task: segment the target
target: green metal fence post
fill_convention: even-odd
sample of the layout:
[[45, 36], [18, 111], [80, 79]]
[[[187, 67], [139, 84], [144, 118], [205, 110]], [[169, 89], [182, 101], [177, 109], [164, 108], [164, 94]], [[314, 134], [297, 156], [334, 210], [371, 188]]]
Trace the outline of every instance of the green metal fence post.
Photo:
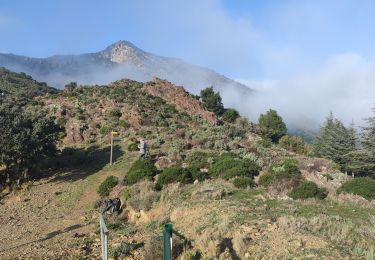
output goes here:
[[163, 242], [164, 240], [163, 247], [163, 260], [171, 260], [172, 258], [172, 239], [173, 225], [171, 224], [165, 224], [163, 234]]

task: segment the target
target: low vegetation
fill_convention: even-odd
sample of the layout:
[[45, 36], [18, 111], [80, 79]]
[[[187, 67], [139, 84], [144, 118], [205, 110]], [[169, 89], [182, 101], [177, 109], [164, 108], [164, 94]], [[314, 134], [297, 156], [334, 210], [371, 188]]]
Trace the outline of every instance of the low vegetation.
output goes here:
[[237, 110], [230, 108], [226, 110], [223, 115], [223, 119], [228, 122], [232, 122], [231, 123], [235, 122], [236, 119], [240, 116]]
[[100, 196], [103, 197], [108, 196], [112, 190], [112, 188], [116, 186], [118, 183], [118, 178], [114, 176], [108, 176], [100, 185], [97, 191]]
[[217, 160], [209, 169], [209, 175], [213, 177], [217, 177], [222, 176], [223, 178], [228, 179], [238, 176], [247, 177], [252, 177], [258, 174], [260, 169], [258, 165], [255, 162], [248, 159], [243, 159], [239, 158], [235, 155], [231, 154], [222, 154]]
[[138, 151], [139, 149], [137, 144], [132, 142], [133, 143], [129, 143], [129, 145], [127, 147], [128, 151], [132, 152], [133, 151]]
[[141, 159], [134, 162], [134, 163], [129, 170], [126, 177], [127, 181], [128, 184], [131, 185], [136, 183], [142, 180], [149, 180], [154, 176], [156, 175], [157, 171], [157, 170], [153, 162], [149, 159]]
[[298, 162], [292, 159], [288, 159], [286, 160], [280, 164], [274, 164], [269, 167], [268, 172], [260, 176], [259, 181], [259, 185], [266, 186], [270, 186], [274, 184], [283, 180], [295, 180], [297, 183], [300, 178], [300, 172], [298, 166]]
[[110, 250], [109, 254], [112, 258], [117, 259], [119, 258], [122, 259], [127, 256], [135, 249], [141, 245], [135, 244], [134, 244], [123, 241], [124, 242], [122, 242], [114, 248]]
[[281, 137], [279, 141], [279, 146], [289, 151], [291, 151], [300, 154], [306, 154], [309, 152], [309, 148], [308, 146], [301, 137], [285, 135], [286, 136]]
[[161, 190], [163, 186], [163, 185], [176, 182], [185, 183], [191, 183], [193, 180], [192, 174], [190, 170], [186, 168], [184, 168], [177, 166], [178, 167], [173, 167], [164, 169], [158, 177], [156, 185], [156, 189]]
[[256, 184], [252, 178], [246, 177], [238, 177], [240, 178], [235, 178], [233, 181], [234, 187], [244, 189], [250, 187], [255, 187], [256, 185]]
[[355, 178], [350, 180], [346, 182], [338, 189], [337, 193], [345, 193], [358, 195], [370, 201], [375, 199], [375, 180], [372, 179], [367, 177], [358, 177], [360, 178]]
[[301, 181], [297, 186], [292, 189], [288, 196], [296, 200], [297, 199], [304, 199], [313, 198], [322, 199], [326, 198], [327, 194], [327, 192], [325, 188], [319, 188], [314, 182], [306, 181]]

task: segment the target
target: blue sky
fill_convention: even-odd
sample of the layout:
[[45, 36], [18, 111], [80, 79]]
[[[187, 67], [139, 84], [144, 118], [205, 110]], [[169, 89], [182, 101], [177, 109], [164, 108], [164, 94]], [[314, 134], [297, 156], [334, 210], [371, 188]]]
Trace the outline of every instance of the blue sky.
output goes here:
[[[281, 113], [288, 114], [287, 109], [296, 109], [283, 103], [274, 102], [285, 92], [296, 94], [283, 98], [289, 102], [307, 96], [312, 102], [301, 101], [300, 106], [308, 110], [309, 114], [316, 112], [321, 117], [332, 111], [348, 121], [365, 117], [364, 111], [369, 111], [375, 100], [375, 55], [375, 1], [365, 0], [237, 0], [162, 0], [158, 1], [134, 0], [32, 0], [0, 0], [0, 51], [39, 57], [44, 57], [56, 54], [75, 54], [99, 51], [117, 40], [128, 40], [144, 50], [160, 55], [180, 58], [191, 63], [211, 68], [229, 77], [242, 81], [257, 89], [268, 90], [278, 95], [270, 96], [262, 103], [280, 109]], [[324, 103], [322, 110], [316, 110], [317, 103]]]
[[272, 0], [254, 1], [211, 0], [197, 1], [163, 0], [159, 1], [119, 0], [104, 1], [96, 0], [36, 0], [32, 1], [18, 0], [1, 0], [0, 5], [0, 51], [42, 57], [57, 54], [65, 54], [91, 52], [97, 51], [120, 39], [129, 40], [141, 48], [161, 55], [178, 57], [193, 63], [210, 67], [233, 78], [274, 78], [287, 77], [303, 69], [310, 69], [318, 66], [331, 56], [342, 53], [355, 52], [367, 58], [374, 57], [375, 37], [373, 33], [375, 1], [336, 0], [322, 1], [286, 1]]

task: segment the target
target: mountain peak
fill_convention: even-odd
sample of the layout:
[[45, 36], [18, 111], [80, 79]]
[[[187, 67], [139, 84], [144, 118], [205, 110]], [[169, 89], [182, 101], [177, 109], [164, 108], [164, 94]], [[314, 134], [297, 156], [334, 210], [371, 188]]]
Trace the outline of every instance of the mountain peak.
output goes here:
[[107, 47], [104, 51], [100, 52], [101, 56], [105, 58], [109, 59], [113, 62], [118, 63], [132, 62], [131, 63], [139, 64], [141, 59], [140, 60], [141, 56], [144, 56], [144, 51], [143, 51], [130, 42], [128, 41], [121, 40], [114, 43]]
[[120, 48], [129, 48], [138, 49], [134, 44], [128, 41], [122, 40], [120, 40], [108, 46], [107, 49]]

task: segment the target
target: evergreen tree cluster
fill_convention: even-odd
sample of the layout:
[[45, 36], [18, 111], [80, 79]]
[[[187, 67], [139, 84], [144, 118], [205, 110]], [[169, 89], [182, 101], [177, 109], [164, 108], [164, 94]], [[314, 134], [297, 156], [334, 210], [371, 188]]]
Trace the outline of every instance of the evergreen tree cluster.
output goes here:
[[314, 152], [316, 156], [327, 158], [332, 160], [338, 164], [342, 170], [355, 175], [375, 177], [375, 116], [367, 118], [367, 126], [363, 127], [358, 139], [357, 141], [356, 132], [353, 125], [345, 127], [341, 121], [335, 118], [331, 113], [327, 118], [318, 135], [315, 140], [314, 147]]
[[338, 164], [345, 171], [349, 169], [349, 154], [356, 149], [356, 144], [355, 131], [353, 126], [345, 127], [343, 123], [338, 119], [334, 118], [333, 114], [330, 113], [320, 130], [319, 134], [316, 138], [314, 147], [313, 149], [316, 156], [330, 159]]
[[[348, 155], [348, 159], [350, 163], [349, 168], [351, 171], [359, 175], [375, 177], [375, 116], [367, 118], [367, 126], [363, 128], [360, 137], [360, 147], [352, 152]], [[375, 112], [375, 109], [372, 110]]]

